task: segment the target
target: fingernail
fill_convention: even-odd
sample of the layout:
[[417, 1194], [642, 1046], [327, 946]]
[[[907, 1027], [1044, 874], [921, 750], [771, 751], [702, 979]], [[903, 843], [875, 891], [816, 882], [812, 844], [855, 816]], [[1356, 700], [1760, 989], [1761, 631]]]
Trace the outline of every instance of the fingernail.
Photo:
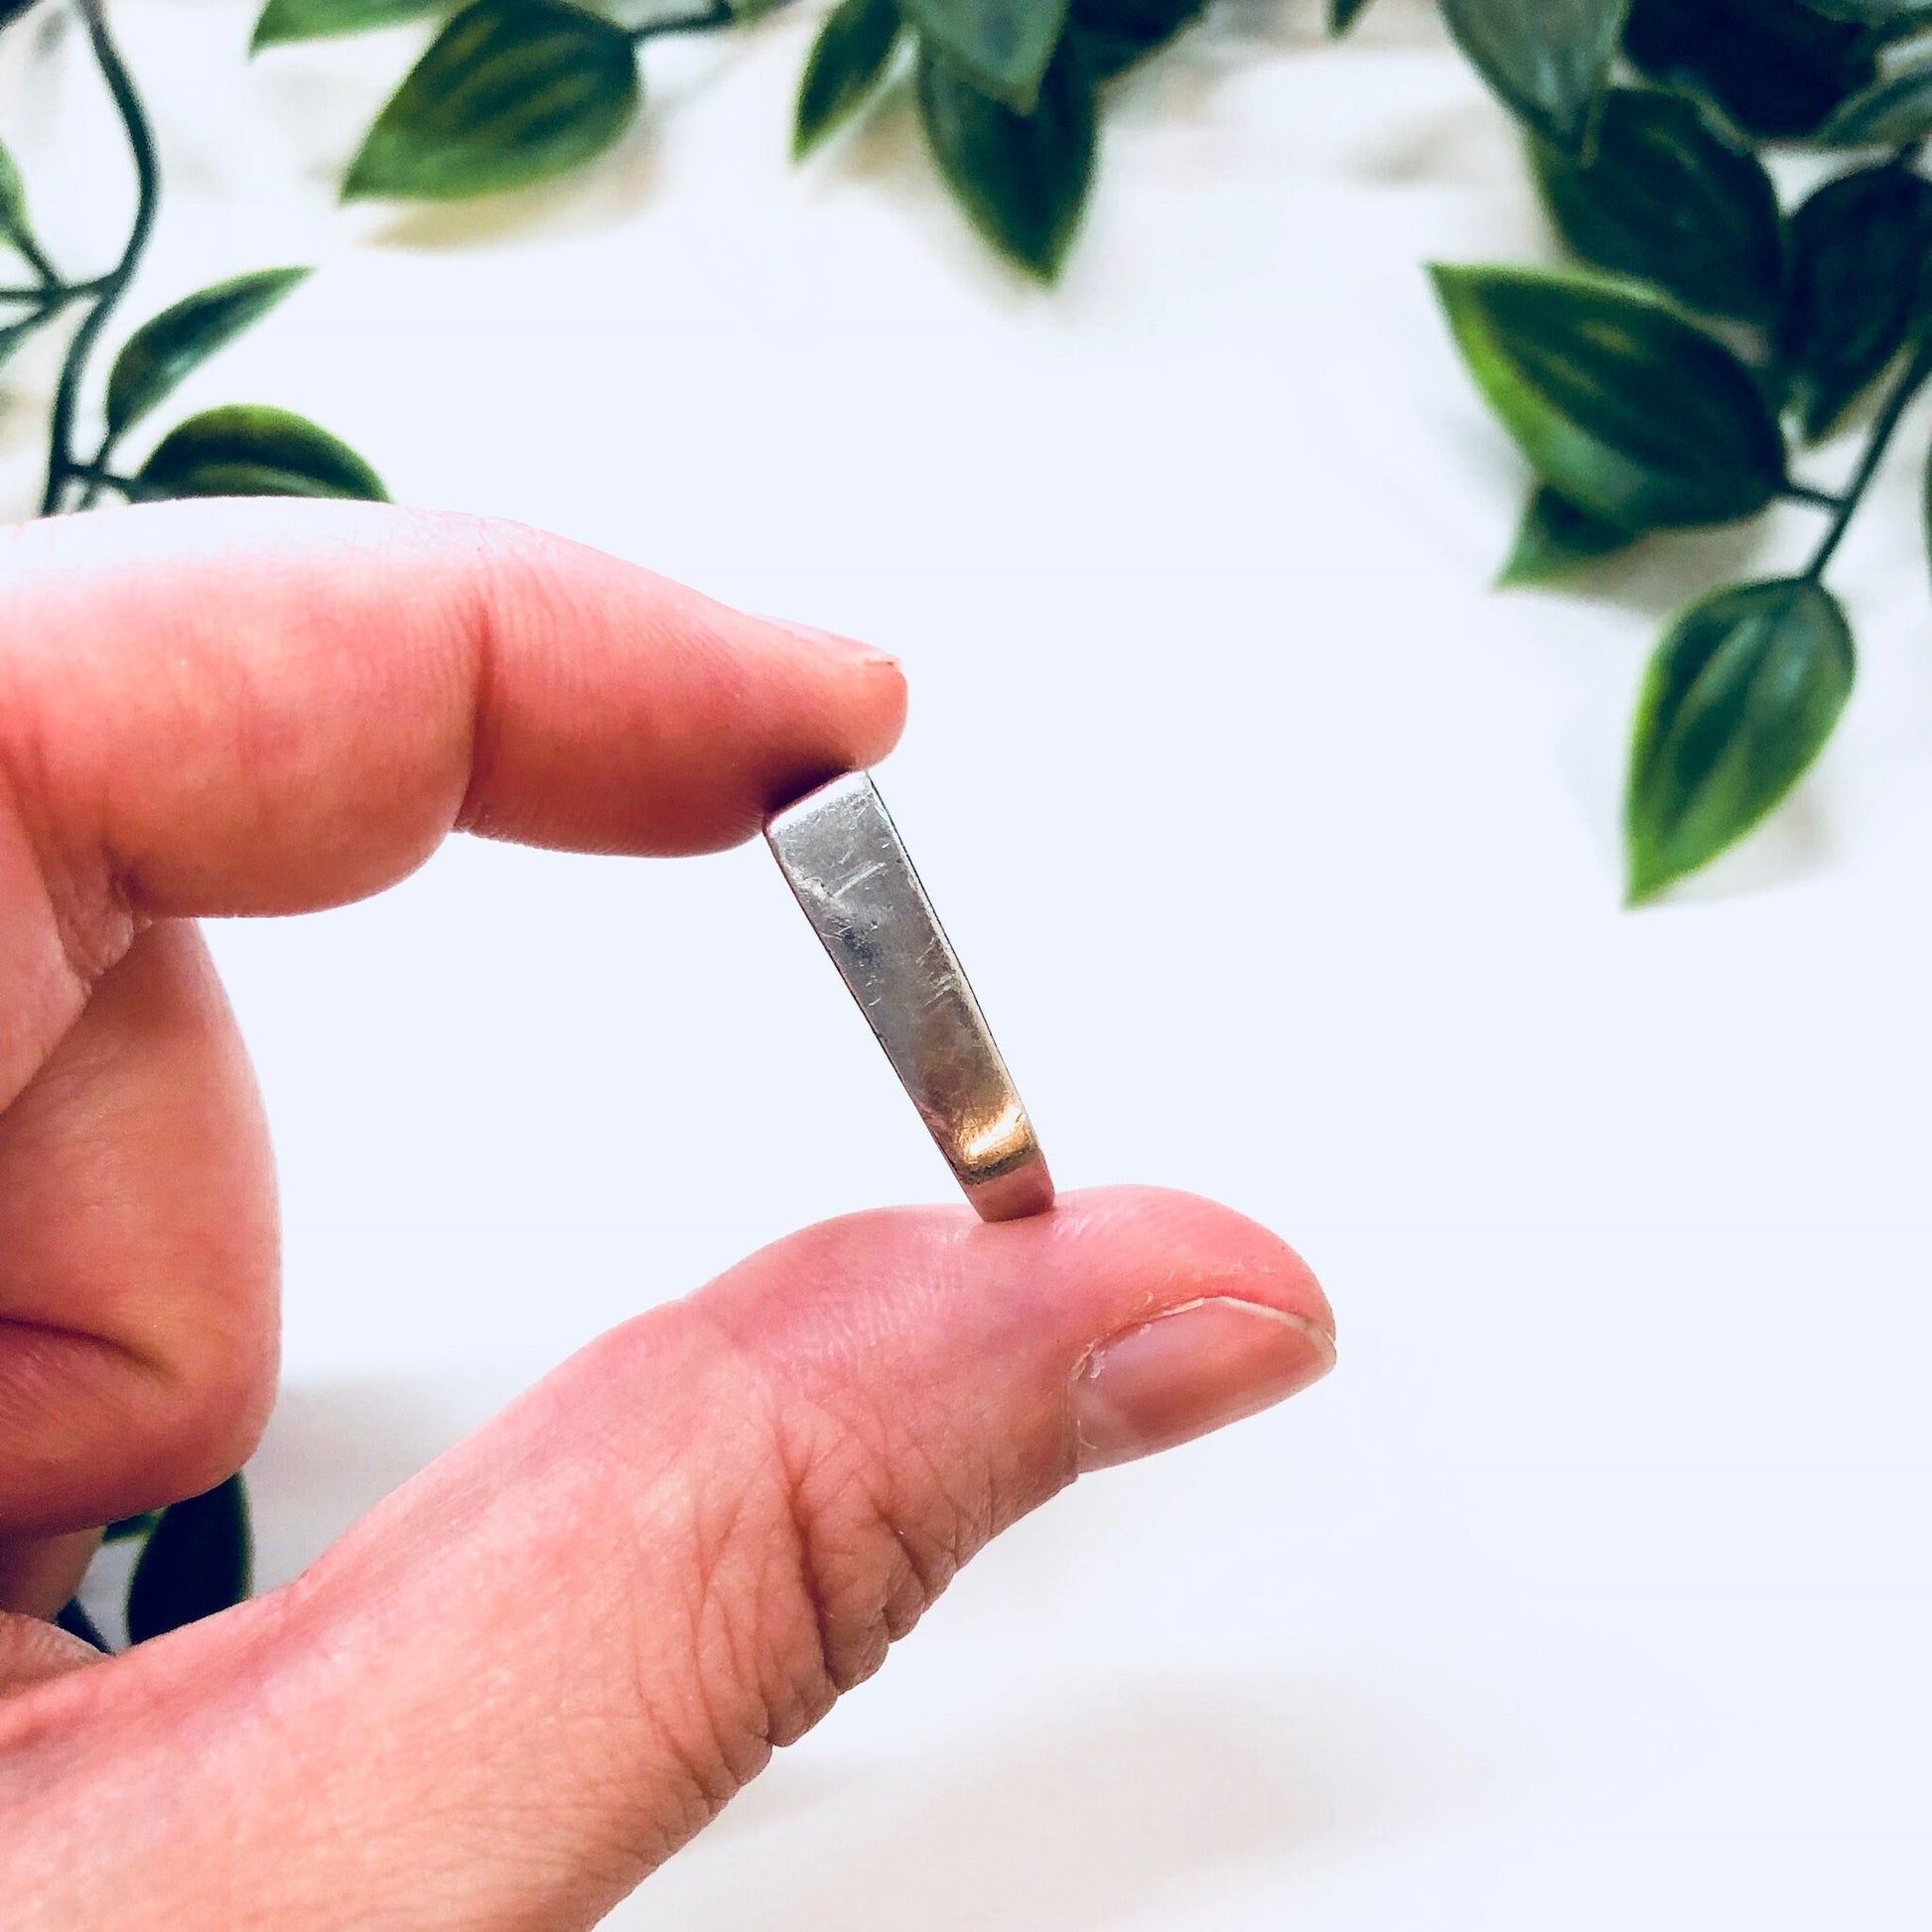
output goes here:
[[1312, 1321], [1271, 1308], [1229, 1298], [1210, 1298], [1185, 1305], [1104, 1341], [1080, 1367], [1073, 1388], [1082, 1471], [1105, 1467], [1165, 1449], [1273, 1406], [1324, 1376], [1336, 1360], [1333, 1338]]
[[864, 664], [899, 668], [899, 659], [874, 645], [778, 617], [755, 613], [759, 621], [783, 631], [816, 649], [854, 659]]

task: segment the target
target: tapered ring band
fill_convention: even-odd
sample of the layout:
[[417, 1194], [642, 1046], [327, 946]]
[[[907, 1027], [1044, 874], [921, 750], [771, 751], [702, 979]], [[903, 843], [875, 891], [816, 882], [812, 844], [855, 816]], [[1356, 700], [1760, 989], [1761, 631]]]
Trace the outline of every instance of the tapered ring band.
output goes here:
[[770, 816], [764, 834], [785, 878], [973, 1207], [988, 1221], [1017, 1219], [1048, 1209], [1054, 1188], [1033, 1128], [972, 990], [870, 775], [859, 771], [834, 780]]

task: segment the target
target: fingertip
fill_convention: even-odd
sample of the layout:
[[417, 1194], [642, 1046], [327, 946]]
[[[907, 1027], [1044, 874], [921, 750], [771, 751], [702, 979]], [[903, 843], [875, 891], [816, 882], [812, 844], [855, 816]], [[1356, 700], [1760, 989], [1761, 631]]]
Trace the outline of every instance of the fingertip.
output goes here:
[[[841, 772], [868, 768], [892, 753], [904, 729], [909, 693], [902, 665], [895, 655], [874, 645], [781, 617], [731, 612], [735, 622], [757, 630], [757, 647], [774, 659], [786, 677], [805, 680], [800, 702], [819, 716], [824, 741], [806, 761], [768, 775], [764, 804], [767, 815]], [[753, 639], [733, 639], [737, 652], [748, 653]]]
[[1171, 1190], [1135, 1186], [1072, 1196], [1056, 1214], [1052, 1238], [1068, 1244], [1078, 1280], [1095, 1283], [1094, 1330], [1069, 1379], [1076, 1465], [1083, 1473], [1160, 1452], [1272, 1408], [1326, 1376], [1336, 1360], [1333, 1314], [1311, 1272], [1297, 1252], [1262, 1224], [1208, 1199]]
[[0, 1700], [12, 1693], [102, 1661], [101, 1653], [79, 1638], [39, 1617], [0, 1611]]
[[1046, 1393], [1109, 1338], [1183, 1307], [1213, 1300], [1251, 1305], [1303, 1325], [1333, 1352], [1333, 1312], [1307, 1262], [1279, 1236], [1247, 1216], [1195, 1194], [1148, 1186], [1115, 1186], [1062, 1194], [1050, 1213], [986, 1225], [965, 1206], [890, 1208], [845, 1216], [797, 1232], [753, 1257], [700, 1292], [697, 1302], [748, 1352], [795, 1367], [806, 1362], [838, 1379], [883, 1377], [912, 1391], [995, 1373], [1008, 1390]]
[[1119, 1185], [1062, 1194], [1051, 1215], [1040, 1219], [1054, 1241], [1067, 1244], [1083, 1270], [1138, 1279], [1151, 1311], [1211, 1296], [1255, 1302], [1306, 1322], [1334, 1338], [1334, 1314], [1312, 1270], [1297, 1250], [1265, 1225], [1212, 1199], [1189, 1192], [1147, 1185]]

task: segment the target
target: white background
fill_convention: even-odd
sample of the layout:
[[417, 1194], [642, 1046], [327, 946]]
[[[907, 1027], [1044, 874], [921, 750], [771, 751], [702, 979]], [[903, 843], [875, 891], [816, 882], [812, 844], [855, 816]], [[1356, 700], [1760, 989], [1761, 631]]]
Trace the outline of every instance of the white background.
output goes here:
[[[1747, 566], [1749, 539], [1723, 533], [1604, 573], [1590, 601], [1488, 594], [1524, 480], [1452, 361], [1418, 264], [1546, 250], [1506, 126], [1417, 5], [1382, 0], [1346, 49], [1322, 45], [1314, 0], [1233, 8], [1119, 90], [1089, 227], [1056, 294], [1022, 287], [965, 235], [896, 116], [798, 173], [785, 162], [785, 108], [812, 23], [785, 15], [724, 47], [652, 49], [644, 123], [593, 177], [478, 209], [337, 212], [330, 182], [422, 33], [242, 58], [249, 15], [232, 1], [121, 0], [117, 16], [158, 117], [170, 196], [132, 316], [238, 269], [307, 259], [324, 272], [188, 385], [186, 406], [250, 398], [305, 409], [369, 455], [401, 498], [514, 514], [639, 559], [725, 598], [874, 638], [907, 660], [914, 715], [883, 781], [1069, 1185], [1148, 1177], [1220, 1194], [1299, 1242], [1339, 1310], [1343, 1366], [1305, 1401], [1169, 1458], [1090, 1482], [985, 1555], [892, 1664], [617, 1916], [632, 1932], [1246, 1932], [1924, 1924], [1927, 1887], [1928, 1112], [1932, 1112], [1932, 645], [1909, 461], [1890, 473], [1838, 567], [1864, 646], [1860, 694], [1821, 767], [1777, 826], [1664, 908], [1620, 913], [1614, 830], [1621, 748], [1641, 657], [1673, 603]], [[288, 1390], [254, 1471], [267, 1582], [288, 1576], [383, 1489], [595, 1332], [794, 1225], [866, 1203], [944, 1195], [944, 1174], [761, 850], [671, 866], [581, 861], [459, 843], [378, 903], [213, 935], [265, 1082], [287, 1190]], [[126, 181], [77, 43], [40, 52], [12, 36], [0, 110], [58, 253], [79, 268], [117, 247]], [[29, 507], [44, 363], [24, 363], [0, 448], [0, 492]], [[1797, 555], [1816, 523], [1794, 510], [1762, 556]]]

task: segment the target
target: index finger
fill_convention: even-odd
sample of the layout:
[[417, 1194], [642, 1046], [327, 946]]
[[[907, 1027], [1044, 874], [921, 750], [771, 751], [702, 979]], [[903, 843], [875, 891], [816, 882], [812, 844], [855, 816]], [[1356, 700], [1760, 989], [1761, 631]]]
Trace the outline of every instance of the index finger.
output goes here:
[[48, 1046], [47, 1028], [150, 916], [293, 912], [359, 897], [409, 873], [452, 828], [574, 850], [641, 853], [713, 850], [748, 836], [770, 805], [824, 776], [883, 757], [902, 725], [904, 685], [891, 657], [746, 617], [617, 559], [515, 525], [348, 502], [174, 503], [27, 525], [0, 538], [6, 619], [0, 633], [0, 1105]]

